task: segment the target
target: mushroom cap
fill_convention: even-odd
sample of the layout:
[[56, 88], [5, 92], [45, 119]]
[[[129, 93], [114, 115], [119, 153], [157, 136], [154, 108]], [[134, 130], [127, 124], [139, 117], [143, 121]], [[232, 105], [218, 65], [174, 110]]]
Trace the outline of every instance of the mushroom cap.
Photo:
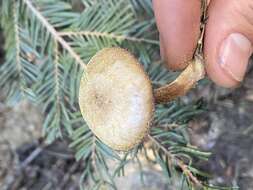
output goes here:
[[79, 104], [82, 115], [92, 132], [103, 142], [115, 150], [121, 150], [126, 151], [132, 148], [137, 144], [139, 144], [146, 135], [148, 131], [153, 118], [154, 103], [152, 86], [150, 81], [142, 66], [139, 63], [128, 51], [120, 48], [105, 48], [92, 57], [87, 66], [87, 69], [84, 73], [81, 79], [79, 94]]

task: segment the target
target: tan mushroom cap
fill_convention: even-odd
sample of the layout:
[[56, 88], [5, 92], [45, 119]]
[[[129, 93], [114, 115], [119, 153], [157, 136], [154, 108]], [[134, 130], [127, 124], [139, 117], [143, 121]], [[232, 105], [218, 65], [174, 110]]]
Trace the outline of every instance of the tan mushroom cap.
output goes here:
[[100, 51], [92, 58], [87, 66], [87, 70], [85, 71], [81, 80], [79, 95], [79, 103], [82, 115], [89, 127], [98, 138], [113, 149], [126, 151], [132, 148], [144, 138], [149, 130], [153, 115], [154, 105], [152, 86], [148, 76], [135, 58], [127, 51], [120, 48], [107, 48]]

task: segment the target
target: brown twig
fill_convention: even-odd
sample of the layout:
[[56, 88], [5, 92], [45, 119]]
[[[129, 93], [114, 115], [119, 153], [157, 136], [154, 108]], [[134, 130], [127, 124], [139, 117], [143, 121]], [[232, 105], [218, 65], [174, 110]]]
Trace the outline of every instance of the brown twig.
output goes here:
[[64, 48], [68, 51], [71, 56], [75, 59], [77, 63], [81, 65], [84, 70], [86, 70], [86, 65], [82, 60], [81, 58], [73, 49], [62, 37], [59, 33], [46, 19], [34, 6], [31, 2], [30, 0], [23, 0], [24, 2], [27, 6], [35, 15], [47, 29], [51, 34], [62, 46]]
[[25, 160], [21, 163], [21, 167], [22, 169], [26, 167], [28, 165], [34, 160], [38, 157], [43, 150], [43, 148], [39, 146], [39, 147], [36, 148]]
[[91, 155], [92, 165], [95, 170], [96, 170], [96, 159], [95, 161], [96, 157], [96, 138], [97, 137], [93, 136], [92, 144], [92, 148], [91, 152], [92, 150]]
[[197, 45], [195, 52], [195, 55], [202, 55], [203, 53], [204, 40], [205, 30], [207, 18], [207, 0], [202, 0], [201, 3], [202, 3], [201, 8], [202, 13], [201, 17], [200, 30], [200, 34]]
[[57, 157], [64, 159], [73, 159], [76, 157], [72, 154], [63, 153], [59, 152], [53, 151], [46, 149], [43, 151], [49, 155]]
[[159, 45], [159, 43], [158, 41], [144, 38], [139, 38], [123, 35], [118, 35], [111, 33], [104, 32], [90, 31], [69, 31], [65, 32], [60, 32], [59, 35], [64, 36], [90, 36], [101, 37], [105, 37], [118, 40], [118, 41], [123, 40], [127, 40], [137, 42], [143, 42], [152, 44]]
[[71, 177], [74, 173], [80, 166], [80, 164], [81, 163], [77, 162], [75, 163], [69, 168], [68, 172], [64, 175], [60, 185], [58, 186], [60, 186], [59, 189], [64, 189], [64, 187], [68, 185], [68, 184], [71, 179]]
[[165, 153], [172, 162], [176, 163], [177, 166], [182, 170], [186, 177], [187, 177], [188, 181], [192, 181], [196, 186], [201, 187], [203, 186], [201, 182], [196, 178], [188, 168], [188, 166], [181, 160], [177, 158], [173, 155], [163, 146], [153, 137], [150, 135], [149, 134], [149, 139], [160, 149]]

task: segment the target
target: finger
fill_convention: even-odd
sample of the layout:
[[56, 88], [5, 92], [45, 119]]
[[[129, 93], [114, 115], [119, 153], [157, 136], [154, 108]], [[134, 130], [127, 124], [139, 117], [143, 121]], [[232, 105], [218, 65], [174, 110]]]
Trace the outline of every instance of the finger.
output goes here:
[[221, 86], [226, 87], [234, 87], [238, 85], [243, 79], [248, 66], [249, 58], [252, 53], [253, 31], [253, 0], [242, 0], [244, 1], [232, 0], [229, 1], [225, 0], [212, 0], [209, 6], [208, 15], [208, 22], [206, 27], [205, 46], [204, 50], [206, 63], [206, 69], [209, 76], [214, 82]]
[[167, 66], [172, 69], [182, 69], [187, 65], [187, 61], [191, 60], [195, 49], [199, 34], [200, 19], [201, 11], [201, 1], [199, 0], [153, 0], [154, 9], [158, 28], [160, 33], [160, 39], [162, 46], [162, 51], [163, 57], [166, 62]]

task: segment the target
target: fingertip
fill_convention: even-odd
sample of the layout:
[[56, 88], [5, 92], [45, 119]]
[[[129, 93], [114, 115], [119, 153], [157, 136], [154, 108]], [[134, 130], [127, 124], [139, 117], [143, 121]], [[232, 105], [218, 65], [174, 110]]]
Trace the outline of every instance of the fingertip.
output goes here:
[[188, 60], [189, 61], [192, 59], [193, 53], [194, 52], [190, 52], [183, 55], [180, 52], [182, 51], [175, 52], [171, 50], [168, 46], [164, 45], [164, 41], [160, 36], [160, 55], [162, 60], [164, 61], [165, 65], [169, 70], [176, 71], [184, 69], [188, 64]]
[[179, 70], [184, 68], [187, 66], [187, 62], [192, 59], [193, 55], [197, 42], [199, 34], [199, 30], [201, 10], [200, 11], [201, 4], [199, 0], [193, 0], [189, 1], [181, 0], [169, 0], [163, 1], [157, 0], [153, 0], [154, 9], [158, 28], [160, 33], [161, 53], [166, 63], [167, 67], [173, 70]]

